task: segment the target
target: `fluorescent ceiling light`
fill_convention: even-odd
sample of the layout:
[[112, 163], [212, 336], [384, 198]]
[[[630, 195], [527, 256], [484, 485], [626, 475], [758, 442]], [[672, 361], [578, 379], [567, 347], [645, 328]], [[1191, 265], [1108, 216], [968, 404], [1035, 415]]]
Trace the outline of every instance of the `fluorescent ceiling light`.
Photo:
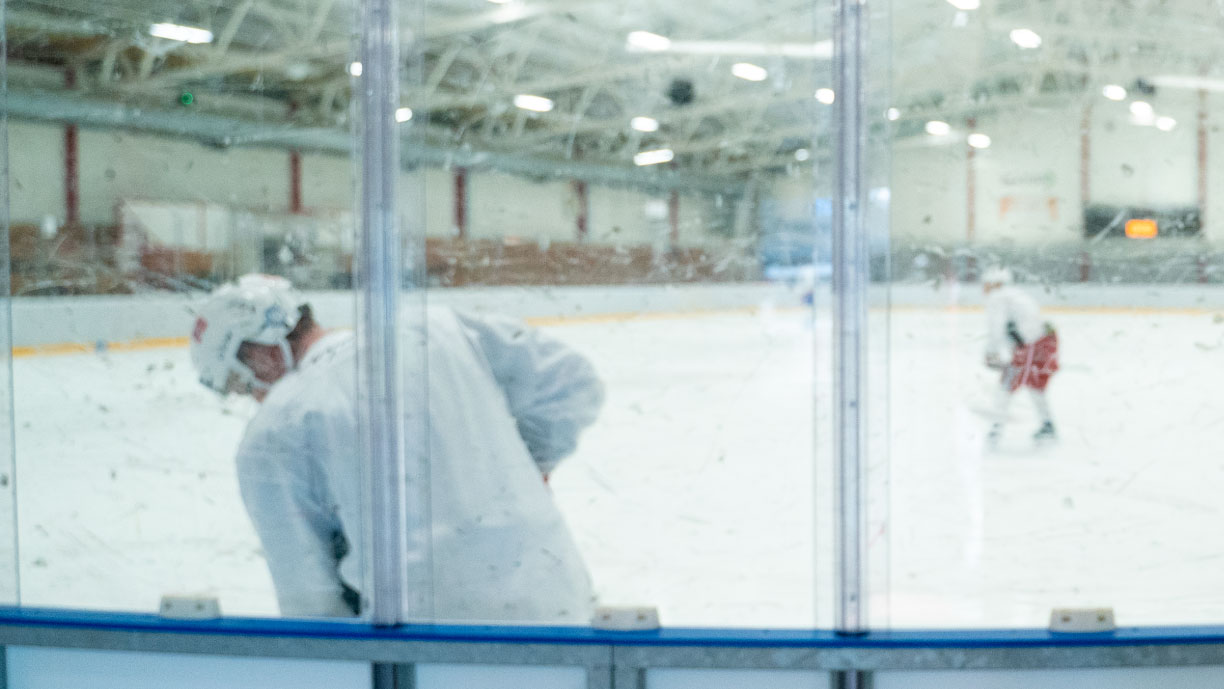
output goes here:
[[645, 166], [669, 162], [674, 159], [674, 152], [670, 149], [659, 149], [657, 150], [645, 151], [638, 153], [634, 156], [634, 163], [639, 166]]
[[1142, 101], [1133, 101], [1130, 105], [1130, 110], [1132, 114], [1132, 121], [1136, 124], [1146, 126], [1155, 124], [1155, 115], [1153, 107], [1149, 103]]
[[1102, 88], [1102, 95], [1108, 99], [1115, 101], [1123, 101], [1127, 96], [1127, 90], [1122, 86], [1114, 84], [1108, 84]]
[[400, 107], [395, 112], [395, 118], [397, 122], [405, 122], [411, 120], [413, 116], [413, 111], [407, 107]]
[[815, 93], [815, 97], [820, 103], [828, 105], [834, 103], [835, 99], [835, 93], [832, 89], [826, 88], [820, 88]]
[[660, 52], [668, 50], [673, 42], [670, 39], [660, 35], [645, 31], [634, 31], [627, 35], [626, 48], [631, 52]]
[[980, 5], [980, 0], [948, 0], [949, 4], [959, 10], [967, 11], [979, 9]]
[[889, 121], [895, 121], [899, 119], [901, 113], [899, 109], [895, 107], [890, 107], [886, 112], [886, 116]]
[[981, 133], [972, 133], [967, 138], [967, 142], [971, 147], [979, 149], [988, 148], [992, 143], [991, 139], [988, 135]]
[[756, 57], [784, 57], [798, 59], [831, 59], [833, 51], [832, 40], [826, 40], [807, 43], [773, 43], [754, 41], [711, 41], [701, 40], [683, 41], [673, 40], [652, 33], [639, 31], [629, 34], [625, 48], [629, 52], [664, 52], [693, 55]]
[[155, 23], [150, 28], [150, 34], [157, 37], [193, 44], [204, 44], [213, 42], [213, 33], [208, 30], [169, 23]]
[[1015, 44], [1024, 49], [1034, 49], [1038, 47], [1042, 44], [1042, 40], [1040, 36], [1032, 30], [1025, 28], [1019, 28], [1011, 31], [1009, 35], [1011, 39]]
[[763, 81], [768, 77], [767, 69], [751, 63], [740, 62], [732, 65], [731, 71], [734, 76], [750, 81], [758, 82]]
[[1224, 92], [1224, 79], [1184, 75], [1160, 75], [1147, 80], [1152, 84], [1159, 87], [1178, 88], [1193, 90], [1201, 90], [1217, 92]]
[[1162, 116], [1155, 119], [1155, 126], [1162, 131], [1170, 131], [1174, 129], [1177, 123], [1174, 118], [1166, 116]]
[[349, 72], [351, 76], [357, 77], [362, 75], [363, 71], [363, 66], [361, 62], [355, 62], [350, 63], [349, 68]]
[[926, 122], [925, 131], [929, 134], [935, 136], [940, 136], [947, 135], [952, 130], [949, 124], [942, 121], [934, 120]]
[[635, 130], [643, 132], [653, 132], [658, 130], [659, 124], [657, 120], [653, 118], [642, 116], [632, 118], [631, 123], [631, 127]]
[[552, 110], [554, 106], [553, 101], [547, 98], [531, 95], [520, 94], [514, 97], [514, 105], [522, 109], [538, 112], [548, 112]]
[[800, 162], [806, 161], [810, 159], [810, 150], [803, 148], [795, 150], [794, 155], [795, 159]]

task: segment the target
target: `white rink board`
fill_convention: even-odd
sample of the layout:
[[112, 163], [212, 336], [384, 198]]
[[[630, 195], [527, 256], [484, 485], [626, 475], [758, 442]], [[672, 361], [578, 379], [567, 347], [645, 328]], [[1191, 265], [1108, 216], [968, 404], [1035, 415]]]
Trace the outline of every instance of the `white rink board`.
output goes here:
[[297, 660], [88, 650], [9, 646], [5, 650], [8, 689], [65, 689], [79, 687], [94, 689], [224, 689], [239, 687], [270, 689], [370, 689], [372, 685], [370, 665], [365, 663], [346, 661]]
[[1177, 687], [1181, 689], [1207, 689], [1224, 686], [1224, 667], [1187, 667], [1183, 668], [1130, 668], [1031, 670], [973, 670], [953, 671], [873, 672], [872, 685], [874, 689], [1148, 689], [1154, 687]]
[[415, 668], [415, 678], [414, 689], [506, 689], [512, 687], [539, 689], [588, 689], [586, 669], [581, 667], [551, 667], [441, 664], [417, 664]]
[[832, 686], [829, 673], [817, 671], [672, 669], [650, 669], [646, 671], [646, 689], [824, 689]]
[[[517, 317], [584, 317], [613, 314], [669, 313], [741, 308], [782, 308], [799, 305], [805, 286], [792, 284], [752, 283], [744, 284], [558, 287], [481, 287], [427, 290], [428, 302], [472, 310], [496, 312]], [[125, 296], [30, 297], [11, 299], [13, 346], [27, 346], [68, 343], [88, 344], [131, 341], [146, 338], [183, 337], [191, 330], [191, 308], [202, 295], [156, 293]], [[1070, 284], [1026, 287], [1045, 306], [1068, 307], [1224, 309], [1224, 286], [1184, 285], [1124, 285]], [[950, 283], [940, 286], [921, 284], [872, 285], [870, 302], [876, 306], [980, 306], [982, 297], [979, 285]], [[334, 327], [351, 327], [355, 321], [355, 292], [323, 291], [304, 294], [323, 321]], [[403, 295], [405, 309], [420, 305], [419, 293]]]

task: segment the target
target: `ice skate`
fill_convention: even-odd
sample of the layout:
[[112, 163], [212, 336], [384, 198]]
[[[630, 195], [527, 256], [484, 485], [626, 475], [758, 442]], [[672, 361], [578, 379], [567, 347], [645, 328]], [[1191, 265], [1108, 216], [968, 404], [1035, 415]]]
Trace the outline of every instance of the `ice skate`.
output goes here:
[[1038, 442], [1049, 442], [1057, 439], [1057, 435], [1054, 426], [1051, 421], [1045, 421], [1037, 431], [1033, 434], [1033, 439]]
[[991, 425], [986, 438], [987, 446], [992, 449], [998, 446], [1002, 431], [1002, 423], [995, 423]]

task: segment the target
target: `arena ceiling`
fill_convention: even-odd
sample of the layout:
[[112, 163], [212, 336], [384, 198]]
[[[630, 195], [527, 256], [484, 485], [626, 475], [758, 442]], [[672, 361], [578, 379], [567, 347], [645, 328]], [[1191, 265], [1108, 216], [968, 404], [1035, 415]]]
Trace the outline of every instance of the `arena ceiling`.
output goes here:
[[[648, 168], [729, 181], [808, 166], [826, 156], [831, 108], [826, 104], [831, 86], [832, 0], [708, 0], [701, 2], [562, 0], [429, 0], [400, 6], [404, 63], [401, 99], [408, 143], [439, 153], [526, 161], [542, 175], [576, 164], [650, 175]], [[306, 146], [348, 136], [352, 121], [355, 9], [350, 0], [9, 0], [5, 16], [11, 113], [17, 117], [79, 118], [121, 126], [156, 128], [154, 116], [174, 119], [176, 131], [221, 145], [255, 143]], [[956, 121], [997, 110], [1076, 103], [1099, 97], [1103, 85], [1224, 90], [1224, 0], [892, 0], [889, 13], [872, 16], [872, 106], [878, 131], [908, 137], [932, 117]], [[212, 34], [201, 44], [153, 35], [155, 23], [203, 29]], [[660, 149], [673, 152], [668, 165], [635, 166], [635, 155]], [[1023, 46], [1015, 31], [1024, 28], [1039, 38], [1040, 46]], [[256, 133], [244, 138], [218, 135], [226, 127]], [[884, 114], [895, 107], [891, 126]]]

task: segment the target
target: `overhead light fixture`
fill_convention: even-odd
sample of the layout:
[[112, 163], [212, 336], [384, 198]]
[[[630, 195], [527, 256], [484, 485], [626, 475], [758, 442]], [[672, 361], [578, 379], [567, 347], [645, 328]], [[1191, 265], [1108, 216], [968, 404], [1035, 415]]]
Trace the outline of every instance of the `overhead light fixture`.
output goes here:
[[666, 52], [693, 55], [728, 56], [753, 57], [758, 56], [791, 58], [796, 59], [831, 59], [833, 54], [833, 40], [797, 43], [778, 43], [755, 41], [672, 40], [666, 37], [646, 31], [636, 31], [629, 34], [626, 41], [626, 52]]
[[890, 107], [886, 112], [886, 116], [889, 121], [895, 121], [899, 119], [901, 113], [899, 109], [895, 107]]
[[980, 6], [980, 0], [947, 0], [952, 6], [959, 10], [966, 11], [977, 10]]
[[1152, 85], [1157, 87], [1176, 88], [1194, 90], [1201, 90], [1215, 92], [1224, 92], [1224, 79], [1187, 75], [1160, 75], [1146, 80]]
[[1025, 28], [1019, 28], [1011, 31], [1009, 35], [1011, 40], [1018, 46], [1023, 49], [1034, 49], [1040, 47], [1042, 40], [1040, 36], [1032, 30]]
[[1131, 113], [1137, 117], [1146, 118], [1150, 118], [1154, 113], [1152, 105], [1144, 101], [1137, 101], [1132, 102], [1129, 107]]
[[672, 43], [670, 39], [664, 36], [645, 31], [635, 31], [628, 34], [626, 44], [626, 48], [632, 52], [660, 52], [668, 50]]
[[932, 136], [944, 136], [951, 132], [951, 126], [946, 122], [935, 120], [926, 122], [925, 131]]
[[635, 130], [642, 132], [653, 132], [658, 130], [659, 124], [657, 120], [653, 118], [644, 116], [640, 116], [632, 118], [631, 123], [631, 127]]
[[351, 76], [357, 77], [361, 76], [363, 72], [363, 66], [361, 62], [354, 62], [350, 63], [348, 70]]
[[155, 23], [150, 28], [150, 35], [157, 37], [193, 44], [204, 44], [213, 42], [213, 32], [204, 29], [168, 23]]
[[820, 88], [815, 93], [815, 97], [820, 103], [829, 105], [835, 102], [835, 93], [832, 89], [826, 88]]
[[1155, 119], [1155, 126], [1159, 129], [1166, 132], [1171, 131], [1176, 127], [1177, 123], [1174, 118], [1166, 116], [1162, 116]]
[[515, 106], [522, 109], [538, 112], [548, 112], [552, 110], [554, 106], [554, 102], [548, 98], [531, 95], [520, 94], [515, 96], [513, 101]]
[[992, 142], [991, 137], [982, 133], [970, 133], [967, 138], [967, 143], [972, 147], [978, 149], [984, 149], [989, 147]]
[[311, 75], [312, 70], [309, 64], [302, 62], [289, 63], [285, 68], [285, 74], [287, 78], [297, 81], [303, 80]]
[[800, 148], [794, 151], [794, 155], [795, 159], [800, 162], [804, 162], [810, 159], [810, 151], [805, 148]]
[[764, 81], [768, 76], [767, 69], [751, 63], [742, 62], [732, 65], [731, 71], [734, 76], [750, 81], [757, 82]]
[[413, 111], [407, 107], [400, 107], [395, 112], [395, 117], [396, 121], [402, 123], [411, 120], [413, 116]]
[[1102, 88], [1102, 95], [1106, 98], [1115, 101], [1123, 101], [1127, 96], [1127, 90], [1122, 86], [1114, 84], [1108, 84]]
[[634, 163], [639, 166], [646, 166], [669, 162], [674, 159], [674, 152], [670, 149], [659, 149], [640, 152], [634, 156]]

